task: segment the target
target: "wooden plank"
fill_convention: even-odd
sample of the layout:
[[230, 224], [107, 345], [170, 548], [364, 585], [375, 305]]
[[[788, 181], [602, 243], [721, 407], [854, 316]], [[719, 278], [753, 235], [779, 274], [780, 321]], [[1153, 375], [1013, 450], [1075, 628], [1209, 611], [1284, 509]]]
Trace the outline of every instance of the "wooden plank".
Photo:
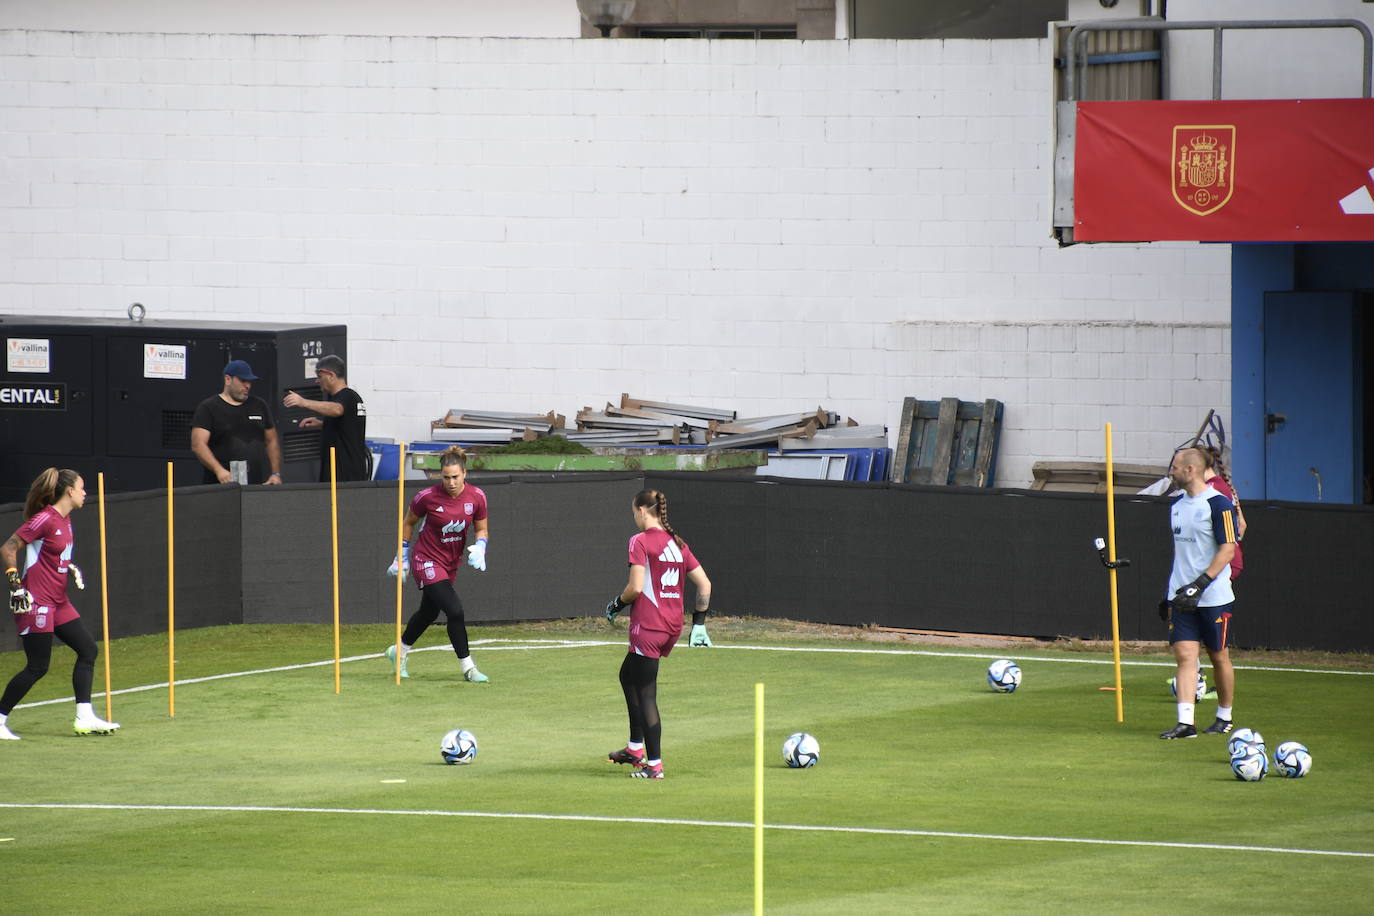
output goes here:
[[712, 428], [715, 434], [745, 434], [759, 432], [769, 429], [788, 427], [810, 422], [814, 422], [818, 428], [824, 428], [826, 424], [826, 413], [821, 410], [808, 413], [797, 413], [745, 419], [722, 423], [718, 422]]
[[621, 407], [665, 411], [669, 413], [690, 416], [702, 419], [728, 421], [734, 420], [736, 416], [736, 411], [654, 401], [632, 397], [626, 393], [622, 393]]
[[992, 485], [993, 464], [1000, 437], [1000, 433], [1003, 416], [1003, 406], [1001, 402], [993, 399], [987, 399], [983, 406], [983, 416], [980, 426], [977, 453], [972, 483], [973, 486], [984, 487]]
[[807, 423], [783, 429], [772, 429], [754, 433], [725, 436], [717, 436], [707, 444], [707, 449], [730, 448], [774, 442], [784, 437], [793, 438], [807, 438], [815, 433], [815, 423]]
[[940, 402], [939, 417], [936, 433], [935, 448], [931, 468], [929, 483], [936, 486], [944, 486], [950, 484], [951, 472], [951, 459], [954, 443], [959, 403], [957, 398], [942, 398]]
[[903, 403], [894, 460], [892, 478], [894, 482], [902, 483], [909, 482], [909, 461], [912, 449], [912, 439], [918, 406], [917, 398], [905, 397]]
[[654, 420], [661, 424], [666, 422], [675, 425], [706, 429], [713, 421], [682, 415], [677, 415], [636, 408], [617, 407], [608, 403], [604, 411], [607, 416], [618, 416]]

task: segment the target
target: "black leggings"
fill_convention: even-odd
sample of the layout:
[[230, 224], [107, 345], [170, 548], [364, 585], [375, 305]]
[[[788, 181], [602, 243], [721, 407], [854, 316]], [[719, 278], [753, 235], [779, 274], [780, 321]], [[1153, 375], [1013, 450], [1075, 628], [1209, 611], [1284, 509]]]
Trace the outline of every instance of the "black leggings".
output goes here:
[[414, 646], [429, 626], [435, 622], [441, 610], [446, 615], [448, 636], [455, 652], [460, 659], [468, 657], [470, 652], [463, 608], [451, 579], [427, 585], [422, 590], [422, 599], [419, 607], [409, 620], [401, 640], [406, 646]]
[[72, 684], [76, 703], [90, 703], [95, 661], [98, 654], [97, 644], [78, 618], [55, 627], [54, 633], [29, 634], [21, 637], [27, 661], [26, 666], [11, 679], [0, 697], [0, 714], [8, 716], [28, 692], [48, 672], [54, 635], [73, 650], [77, 656], [72, 675]]
[[630, 741], [644, 741], [647, 760], [661, 759], [661, 723], [656, 698], [656, 683], [660, 659], [646, 657], [630, 652], [626, 656], [620, 669], [619, 675], [629, 715]]

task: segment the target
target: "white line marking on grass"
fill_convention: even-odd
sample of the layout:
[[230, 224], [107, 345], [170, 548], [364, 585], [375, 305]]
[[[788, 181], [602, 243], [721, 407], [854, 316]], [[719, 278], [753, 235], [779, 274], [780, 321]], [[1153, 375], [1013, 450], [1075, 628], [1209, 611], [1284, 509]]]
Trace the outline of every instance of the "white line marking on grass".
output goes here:
[[[234, 672], [189, 679], [177, 679], [175, 683], [179, 686], [247, 676], [330, 666], [334, 664], [333, 658], [321, 661]], [[490, 651], [529, 650], [614, 645], [621, 643], [584, 641], [538, 640], [527, 644], [505, 646], [483, 645]], [[111, 691], [112, 696], [164, 689], [168, 686], [167, 682], [151, 684]], [[73, 702], [75, 697], [66, 697], [51, 700], [20, 704], [14, 708], [28, 708]], [[340, 658], [340, 663], [385, 658], [384, 652]], [[453, 651], [451, 646], [442, 645], [412, 649], [411, 652], [440, 651]], [[92, 698], [105, 696], [104, 691], [92, 693]], [[470, 645], [482, 645], [485, 641], [473, 641]]]
[[[22, 809], [205, 812], [234, 813], [278, 813], [479, 818], [707, 827], [741, 829], [754, 829], [753, 822], [715, 821], [692, 819], [596, 816], [592, 815], [393, 809], [359, 809], [315, 807], [48, 803], [0, 803], [0, 808]], [[802, 832], [823, 832], [871, 835], [1038, 842], [1135, 847], [1270, 853], [1363, 858], [1374, 858], [1374, 852], [1221, 844], [997, 834], [909, 829], [777, 824], [765, 824], [766, 829]]]
[[[834, 647], [798, 647], [731, 645], [716, 644], [714, 648], [759, 651], [925, 656], [955, 658], [990, 659], [1013, 658], [1019, 661], [1040, 661], [1058, 663], [1101, 665], [1113, 665], [1112, 659], [1097, 659], [1032, 656], [1006, 652], [993, 654], [901, 649], [858, 649]], [[1237, 665], [1233, 666], [1237, 670], [1322, 674], [1340, 674], [1366, 676], [1374, 676], [1374, 671], [1368, 671]], [[1174, 661], [1134, 661], [1122, 660], [1122, 666], [1139, 666], [1177, 668]]]
[[[907, 649], [873, 649], [830, 647], [795, 647], [716, 644], [715, 648], [750, 651], [907, 656], [951, 658], [996, 659], [1009, 657], [1008, 653], [989, 654]], [[471, 645], [480, 646], [489, 651], [525, 651], [566, 648], [594, 648], [625, 645], [623, 641], [587, 640], [491, 638], [471, 641]], [[260, 674], [275, 673], [333, 665], [333, 658], [322, 661], [242, 671], [175, 681], [178, 686]], [[1374, 671], [1235, 665], [1235, 670], [1340, 675], [1374, 676]], [[1052, 663], [1111, 665], [1112, 660], [1029, 656], [1012, 653], [1018, 661], [1042, 661]], [[165, 682], [113, 690], [112, 696], [164, 689], [169, 685]], [[1128, 661], [1121, 661], [1122, 666], [1159, 667], [1173, 670], [1177, 665], [1171, 661]], [[50, 700], [19, 704], [16, 708], [29, 708], [73, 702], [75, 697], [65, 697]], [[383, 652], [341, 658], [340, 663], [385, 658]], [[452, 651], [449, 645], [412, 648], [411, 652]], [[104, 697], [105, 692], [95, 692], [92, 697]]]

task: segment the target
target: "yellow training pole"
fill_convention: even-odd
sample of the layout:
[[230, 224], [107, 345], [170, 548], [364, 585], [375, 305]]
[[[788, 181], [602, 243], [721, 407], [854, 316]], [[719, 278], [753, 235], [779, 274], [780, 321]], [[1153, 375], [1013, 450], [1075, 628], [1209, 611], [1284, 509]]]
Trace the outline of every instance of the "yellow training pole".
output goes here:
[[334, 683], [336, 696], [341, 692], [340, 659], [339, 583], [339, 565], [336, 472], [336, 449], [331, 445], [330, 452], [330, 490], [333, 564], [333, 587]]
[[1111, 423], [1105, 423], [1106, 486], [1108, 530], [1108, 559], [1113, 565], [1109, 566], [1109, 574], [1111, 602], [1113, 658], [1115, 675], [1116, 722], [1124, 722], [1124, 710], [1120, 656], [1117, 578], [1115, 540], [1112, 432]]
[[764, 683], [755, 683], [756, 707], [755, 742], [755, 813], [754, 852], [755, 888], [754, 886], [754, 913], [759, 916], [763, 913], [763, 827], [763, 769], [764, 741]]
[[173, 497], [173, 462], [167, 461], [167, 550], [168, 570], [167, 574], [168, 588], [168, 703], [169, 717], [175, 717], [175, 625], [174, 602], [175, 587], [174, 564], [174, 520]]
[[107, 582], [108, 578], [106, 544], [106, 522], [103, 472], [98, 472], [97, 480], [98, 484], [101, 584], [102, 622], [102, 630], [105, 649], [104, 654], [104, 669], [106, 709], [105, 715], [106, 721], [113, 721], [111, 685], [110, 655], [111, 649], [108, 615], [108, 595]]
[[[401, 660], [400, 647], [402, 632], [402, 585], [405, 571], [399, 568], [396, 578], [395, 601], [396, 612], [395, 621], [395, 682], [398, 686], [401, 680], [400, 671]], [[395, 558], [400, 562], [402, 537], [405, 515], [404, 494], [404, 472], [405, 446], [403, 442], [399, 445], [398, 464], [398, 488], [397, 492], [398, 506], [398, 521]]]

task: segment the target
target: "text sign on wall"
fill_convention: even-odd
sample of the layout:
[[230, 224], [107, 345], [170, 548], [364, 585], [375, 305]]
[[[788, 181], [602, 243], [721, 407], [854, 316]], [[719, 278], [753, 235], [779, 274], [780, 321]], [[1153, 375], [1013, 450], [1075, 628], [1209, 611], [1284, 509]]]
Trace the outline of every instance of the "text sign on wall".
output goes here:
[[1074, 177], [1075, 241], [1195, 240], [1200, 241], [1374, 241], [1374, 99], [1317, 99], [1313, 100], [1081, 102], [1077, 105]]
[[143, 374], [145, 378], [153, 378], [186, 380], [186, 360], [187, 348], [183, 345], [149, 344], [143, 346], [144, 362]]
[[52, 384], [36, 384], [0, 383], [0, 409], [56, 410], [66, 411], [66, 387], [64, 383]]
[[6, 344], [6, 370], [12, 373], [50, 373], [50, 341], [46, 339], [8, 338]]

